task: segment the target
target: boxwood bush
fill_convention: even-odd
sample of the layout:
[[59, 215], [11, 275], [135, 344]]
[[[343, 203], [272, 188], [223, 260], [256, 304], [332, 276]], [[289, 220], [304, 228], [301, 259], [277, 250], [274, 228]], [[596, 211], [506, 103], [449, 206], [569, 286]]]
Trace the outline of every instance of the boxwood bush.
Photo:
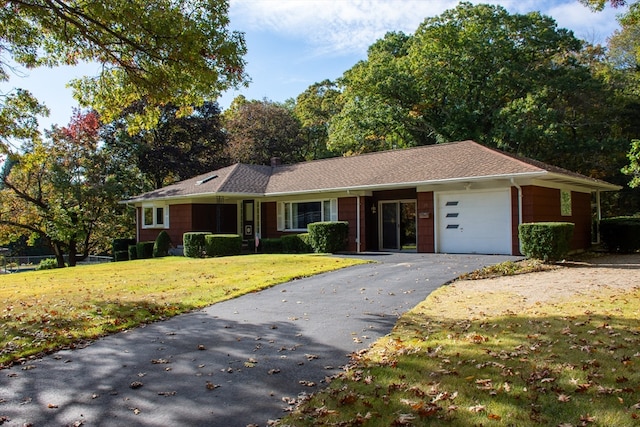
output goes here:
[[348, 222], [340, 221], [335, 222], [319, 222], [308, 224], [309, 242], [315, 252], [320, 253], [333, 253], [345, 250], [347, 246], [348, 232]]
[[602, 241], [609, 251], [616, 252], [631, 253], [640, 250], [640, 217], [617, 217], [600, 220], [600, 232]]
[[[128, 246], [136, 244], [136, 240], [128, 238], [116, 238], [118, 239], [113, 239], [112, 244], [112, 253], [115, 261], [125, 261], [129, 259], [128, 254]], [[121, 253], [124, 252], [125, 256]]]
[[285, 253], [312, 253], [313, 249], [309, 243], [309, 233], [304, 233], [302, 234], [296, 234], [286, 235], [282, 236], [281, 240], [282, 246], [282, 251]]
[[205, 236], [212, 234], [209, 232], [188, 232], [183, 234], [184, 255], [187, 257], [198, 258], [203, 258], [206, 254], [206, 245]]
[[239, 255], [242, 250], [242, 236], [235, 234], [211, 234], [205, 236], [205, 249], [206, 255], [214, 257], [224, 256]]
[[154, 243], [153, 250], [153, 257], [163, 257], [168, 256], [169, 249], [171, 248], [171, 239], [168, 233], [164, 230], [158, 234]]
[[129, 260], [133, 260], [137, 259], [137, 246], [135, 245], [129, 245], [128, 250], [128, 258]]
[[274, 253], [283, 253], [283, 244], [281, 238], [265, 238], [260, 240], [260, 244], [259, 248], [260, 252], [265, 253], [273, 254]]
[[153, 257], [153, 251], [155, 243], [154, 241], [149, 241], [145, 242], [138, 242], [136, 245], [136, 259], [148, 259]]
[[566, 222], [541, 222], [539, 223], [524, 223], [519, 226], [520, 249], [523, 254], [530, 258], [540, 259], [546, 262], [553, 261], [557, 261], [563, 259], [569, 252], [575, 224]]

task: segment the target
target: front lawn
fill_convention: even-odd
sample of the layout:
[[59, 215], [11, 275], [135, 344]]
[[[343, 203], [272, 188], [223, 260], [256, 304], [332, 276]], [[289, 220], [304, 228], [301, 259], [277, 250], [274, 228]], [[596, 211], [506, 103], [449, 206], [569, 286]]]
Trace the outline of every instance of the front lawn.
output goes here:
[[246, 256], [200, 259], [170, 257], [4, 275], [0, 275], [0, 369], [24, 357], [65, 347], [81, 345], [84, 341], [203, 307], [291, 280], [341, 268], [363, 262], [358, 260], [315, 255], [253, 255]]
[[[284, 419], [278, 425], [307, 426], [558, 426], [640, 426], [640, 289], [637, 285], [621, 288], [602, 286], [590, 279], [581, 279], [585, 272], [575, 272], [573, 277], [584, 282], [584, 289], [567, 298], [546, 298], [545, 291], [559, 287], [552, 279], [558, 276], [527, 276], [532, 283], [531, 277], [553, 277], [548, 281], [538, 281], [540, 299], [534, 302], [504, 287], [497, 291], [470, 292], [464, 281], [440, 288], [414, 309], [401, 317], [392, 333], [375, 343], [369, 351], [359, 354], [350, 369]], [[621, 270], [633, 275], [636, 270]]]

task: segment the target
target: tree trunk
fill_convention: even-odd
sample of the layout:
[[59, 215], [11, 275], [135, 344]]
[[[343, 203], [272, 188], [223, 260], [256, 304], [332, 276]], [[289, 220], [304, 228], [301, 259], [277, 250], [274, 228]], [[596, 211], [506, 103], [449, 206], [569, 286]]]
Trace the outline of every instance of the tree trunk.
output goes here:
[[69, 251], [68, 258], [68, 263], [70, 267], [72, 267], [76, 266], [77, 262], [77, 244], [75, 240], [71, 240], [73, 241], [70, 241], [68, 247]]
[[58, 269], [59, 268], [63, 268], [65, 267], [65, 263], [63, 251], [61, 242], [53, 241], [51, 245], [54, 251], [57, 262]]

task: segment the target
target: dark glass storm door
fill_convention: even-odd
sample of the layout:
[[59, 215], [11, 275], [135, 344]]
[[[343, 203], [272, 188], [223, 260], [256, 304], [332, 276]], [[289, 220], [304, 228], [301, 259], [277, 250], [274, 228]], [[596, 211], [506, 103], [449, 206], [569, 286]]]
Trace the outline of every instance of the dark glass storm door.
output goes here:
[[408, 201], [388, 201], [380, 202], [381, 219], [380, 230], [380, 250], [401, 250], [414, 251], [417, 249], [416, 228], [416, 203], [413, 199]]

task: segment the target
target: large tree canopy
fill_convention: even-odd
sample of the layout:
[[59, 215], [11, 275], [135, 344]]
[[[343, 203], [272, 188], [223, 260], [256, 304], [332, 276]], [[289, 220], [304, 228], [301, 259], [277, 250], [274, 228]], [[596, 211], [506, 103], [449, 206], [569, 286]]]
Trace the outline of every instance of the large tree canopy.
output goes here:
[[232, 161], [253, 164], [270, 164], [270, 159], [277, 156], [283, 163], [291, 163], [304, 160], [304, 150], [305, 142], [301, 137], [301, 126], [291, 109], [283, 105], [267, 100], [258, 101], [254, 100], [249, 101], [241, 96], [235, 99], [229, 110], [225, 111], [223, 123], [228, 139], [227, 153]]
[[11, 154], [0, 177], [0, 237], [9, 241], [22, 235], [43, 239], [54, 251], [61, 267], [66, 263], [62, 255], [67, 254], [69, 265], [75, 265], [77, 253], [83, 256], [105, 250], [111, 236], [118, 235], [127, 227], [119, 228], [123, 223], [123, 207], [117, 204], [127, 194], [127, 190], [137, 193], [132, 172], [116, 159], [101, 143], [99, 136], [99, 120], [94, 112], [76, 114], [67, 127], [53, 129], [44, 141], [36, 140], [26, 145], [21, 154]]
[[[40, 66], [75, 65], [81, 62], [97, 62], [103, 66], [99, 76], [90, 76], [71, 82], [75, 96], [82, 106], [90, 106], [98, 112], [105, 123], [116, 119], [126, 107], [137, 101], [144, 100], [147, 107], [142, 115], [131, 116], [130, 121], [134, 128], [154, 124], [159, 115], [159, 107], [169, 103], [189, 111], [192, 105], [200, 105], [206, 99], [215, 99], [222, 91], [245, 81], [243, 56], [246, 51], [243, 34], [228, 31], [228, 0], [115, 0], [82, 2], [63, 0], [8, 0], [0, 7], [0, 80], [9, 80], [10, 59], [28, 68]], [[26, 116], [41, 112], [31, 101], [19, 110]], [[0, 105], [3, 109], [12, 106], [7, 98]], [[15, 131], [0, 135], [4, 138], [21, 134]]]
[[[161, 108], [158, 123], [153, 129], [139, 131], [131, 134], [123, 120], [117, 120], [103, 127], [102, 136], [113, 154], [117, 154], [121, 161], [140, 171], [149, 189], [153, 189], [228, 165], [229, 161], [225, 153], [226, 137], [222, 129], [220, 111], [217, 103], [208, 101], [202, 105], [194, 107], [193, 112], [186, 116], [177, 117], [178, 107], [169, 104]], [[130, 109], [144, 109], [142, 102], [130, 107]]]

